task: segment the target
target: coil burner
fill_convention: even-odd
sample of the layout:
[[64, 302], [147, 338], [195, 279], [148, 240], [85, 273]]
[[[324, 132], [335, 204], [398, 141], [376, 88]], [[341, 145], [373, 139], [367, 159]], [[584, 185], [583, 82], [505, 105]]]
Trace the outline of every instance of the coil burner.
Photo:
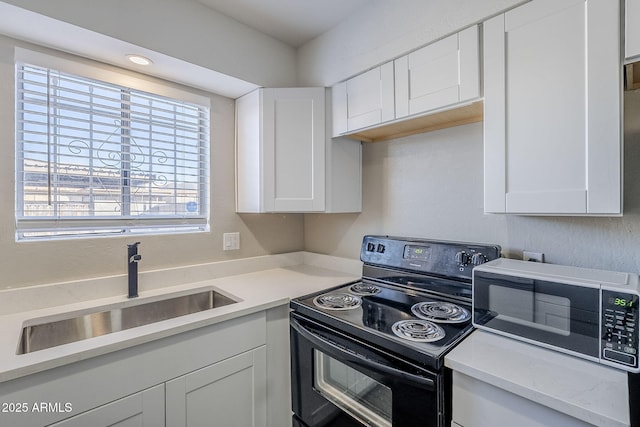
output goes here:
[[412, 306], [411, 310], [414, 315], [422, 319], [440, 323], [462, 323], [468, 321], [471, 316], [470, 312], [466, 309], [455, 304], [441, 301], [435, 302], [421, 302]]
[[329, 310], [348, 310], [357, 308], [363, 303], [360, 297], [346, 293], [334, 293], [332, 294], [325, 294], [314, 298], [313, 303], [317, 306]]
[[349, 288], [350, 291], [357, 295], [368, 296], [377, 294], [381, 292], [381, 290], [379, 287], [372, 284], [360, 283], [356, 283]]
[[433, 342], [444, 338], [445, 332], [442, 327], [429, 321], [423, 320], [415, 320], [402, 320], [397, 322], [392, 325], [392, 330], [395, 335], [401, 338], [417, 342]]

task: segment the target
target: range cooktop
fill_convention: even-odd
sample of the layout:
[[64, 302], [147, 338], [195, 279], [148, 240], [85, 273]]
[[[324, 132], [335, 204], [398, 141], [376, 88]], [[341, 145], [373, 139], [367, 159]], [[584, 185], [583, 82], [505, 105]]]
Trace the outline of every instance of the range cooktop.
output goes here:
[[295, 299], [290, 303], [295, 312], [326, 325], [335, 330], [356, 338], [370, 346], [411, 359], [415, 363], [439, 369], [442, 365], [445, 354], [472, 330], [471, 317], [471, 272], [473, 267], [500, 256], [500, 248], [496, 246], [415, 239], [408, 239], [379, 236], [364, 236], [360, 257], [364, 262], [362, 279], [325, 291]]

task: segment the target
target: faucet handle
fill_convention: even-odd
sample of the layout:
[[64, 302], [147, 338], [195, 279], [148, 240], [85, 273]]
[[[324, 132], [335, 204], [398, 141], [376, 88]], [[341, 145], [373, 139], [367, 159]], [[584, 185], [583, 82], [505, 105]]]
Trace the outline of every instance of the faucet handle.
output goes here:
[[142, 256], [138, 254], [138, 246], [141, 242], [134, 242], [136, 243], [126, 245], [128, 246], [128, 260], [129, 264], [135, 263], [141, 260]]

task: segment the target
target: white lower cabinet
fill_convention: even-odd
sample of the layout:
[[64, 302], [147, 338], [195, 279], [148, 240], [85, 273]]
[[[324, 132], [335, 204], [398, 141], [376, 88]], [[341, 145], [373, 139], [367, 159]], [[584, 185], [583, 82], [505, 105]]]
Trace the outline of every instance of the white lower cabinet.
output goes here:
[[165, 390], [164, 385], [159, 385], [149, 389], [118, 400], [51, 425], [51, 427], [154, 427], [165, 425]]
[[555, 410], [461, 373], [454, 371], [452, 396], [453, 402], [452, 426], [469, 427], [491, 427], [502, 426], [535, 427], [562, 426], [567, 427], [586, 427], [592, 425]]
[[262, 347], [220, 362], [183, 376], [166, 383], [166, 425], [173, 427], [191, 427], [209, 425], [218, 425], [228, 427], [266, 427], [266, 363], [265, 348]]
[[183, 427], [192, 427], [208, 425], [218, 425], [226, 427], [267, 427], [266, 378], [266, 347], [262, 347], [237, 355], [164, 383], [85, 412], [51, 425], [51, 427], [154, 427], [162, 426]]
[[[105, 426], [130, 427], [196, 427], [206, 425], [230, 427], [281, 427], [290, 421], [289, 389], [281, 381], [287, 377], [287, 364], [288, 348], [282, 344], [288, 332], [284, 320], [288, 305], [233, 319], [26, 376], [0, 383], [0, 402], [7, 404], [7, 411], [0, 412], [0, 426], [23, 427], [100, 427]], [[273, 346], [267, 344], [267, 335], [275, 341]], [[268, 415], [273, 422], [267, 422]]]

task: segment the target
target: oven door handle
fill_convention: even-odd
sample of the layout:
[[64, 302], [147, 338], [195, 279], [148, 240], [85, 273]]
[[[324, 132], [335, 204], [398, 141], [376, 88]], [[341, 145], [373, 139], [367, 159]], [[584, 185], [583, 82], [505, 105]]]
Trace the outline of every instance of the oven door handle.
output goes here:
[[367, 358], [343, 348], [310, 331], [302, 325], [296, 320], [292, 318], [290, 321], [292, 327], [303, 337], [309, 341], [316, 347], [334, 355], [357, 365], [377, 371], [382, 372], [415, 384], [419, 384], [423, 389], [431, 390], [435, 390], [435, 382], [431, 379], [427, 378], [400, 370], [395, 368]]

